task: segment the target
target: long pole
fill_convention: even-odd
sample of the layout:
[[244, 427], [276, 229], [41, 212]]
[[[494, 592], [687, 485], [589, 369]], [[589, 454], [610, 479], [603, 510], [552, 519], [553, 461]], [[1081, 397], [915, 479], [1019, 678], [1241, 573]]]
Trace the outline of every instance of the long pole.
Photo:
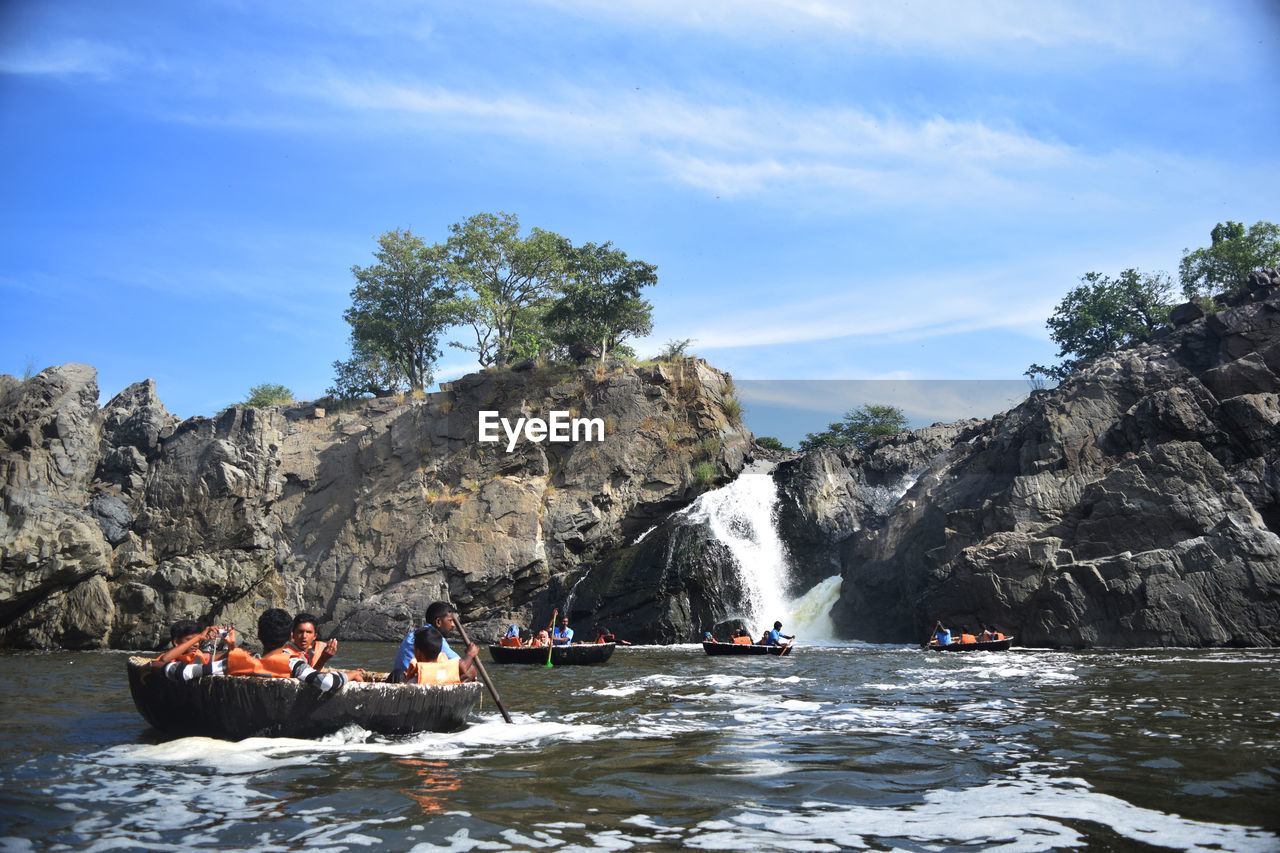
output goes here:
[[[474, 661], [483, 682], [487, 688], [500, 712], [507, 723], [514, 723], [502, 702], [491, 679], [477, 655]], [[465, 644], [470, 647], [471, 642], [456, 611], [454, 611], [456, 625]]]

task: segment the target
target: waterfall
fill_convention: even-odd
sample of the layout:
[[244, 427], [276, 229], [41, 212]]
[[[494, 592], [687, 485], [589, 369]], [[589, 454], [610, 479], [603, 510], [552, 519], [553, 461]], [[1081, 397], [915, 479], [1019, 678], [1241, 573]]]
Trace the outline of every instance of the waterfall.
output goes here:
[[715, 537], [730, 550], [737, 564], [741, 585], [744, 611], [741, 615], [756, 634], [787, 614], [788, 606], [784, 593], [789, 573], [785, 549], [777, 533], [773, 515], [778, 498], [776, 484], [770, 474], [772, 463], [756, 462], [747, 468], [730, 484], [701, 495], [689, 510], [690, 521], [707, 525]]
[[774, 515], [779, 498], [776, 483], [771, 475], [773, 463], [760, 461], [748, 467], [730, 484], [702, 495], [688, 510], [689, 521], [706, 524], [716, 538], [730, 550], [736, 562], [743, 595], [744, 611], [740, 615], [756, 637], [776, 621], [782, 621], [784, 633], [802, 636], [806, 642], [836, 642], [829, 612], [839, 595], [841, 578], [837, 575], [827, 579], [796, 599], [788, 598], [785, 592], [789, 585], [790, 573], [786, 549], [778, 534]]

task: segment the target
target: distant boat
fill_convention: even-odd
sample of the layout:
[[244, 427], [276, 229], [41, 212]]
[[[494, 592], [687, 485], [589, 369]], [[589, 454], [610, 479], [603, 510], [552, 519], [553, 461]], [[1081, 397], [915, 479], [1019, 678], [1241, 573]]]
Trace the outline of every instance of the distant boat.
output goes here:
[[1006, 651], [1011, 647], [1014, 637], [1005, 637], [999, 640], [967, 642], [955, 642], [945, 645], [940, 645], [930, 642], [923, 646], [929, 650], [941, 652], [992, 651]]
[[[551, 646], [550, 659], [553, 666], [602, 664], [608, 661], [616, 648], [616, 643], [582, 643]], [[543, 665], [548, 662], [548, 648], [544, 646], [531, 646], [519, 647], [491, 644], [488, 648], [493, 661], [499, 664], [520, 664]]]
[[792, 648], [790, 643], [784, 646], [753, 644], [727, 643], [712, 641], [703, 641], [702, 645], [707, 655], [769, 655], [780, 656], [789, 654]]
[[184, 683], [170, 680], [145, 657], [130, 657], [127, 666], [130, 689], [139, 713], [155, 728], [172, 737], [197, 735], [233, 740], [256, 736], [310, 738], [332, 733], [353, 724], [378, 734], [399, 735], [426, 731], [445, 732], [460, 729], [479, 700], [484, 687], [478, 682], [444, 685], [391, 684], [383, 682], [350, 682], [338, 691], [322, 693], [296, 679], [253, 676], [210, 676]]

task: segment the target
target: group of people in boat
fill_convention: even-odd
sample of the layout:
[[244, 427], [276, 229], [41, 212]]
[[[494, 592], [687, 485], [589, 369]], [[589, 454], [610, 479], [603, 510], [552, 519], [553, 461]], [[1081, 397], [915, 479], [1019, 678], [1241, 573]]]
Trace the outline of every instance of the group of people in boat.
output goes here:
[[[561, 616], [556, 608], [545, 629], [538, 631], [535, 635], [531, 630], [527, 639], [522, 638], [521, 628], [514, 623], [509, 626], [505, 634], [499, 641], [499, 645], [508, 647], [519, 648], [557, 646], [571, 645], [574, 641], [574, 632], [567, 616]], [[596, 637], [592, 642], [597, 644], [616, 643], [623, 645], [630, 645], [628, 641], [618, 639], [607, 627], [600, 626], [596, 632]]]
[[[325, 666], [338, 652], [338, 640], [318, 641], [316, 617], [304, 612], [291, 617], [287, 611], [272, 607], [258, 618], [258, 634], [263, 646], [262, 654], [252, 654], [240, 646], [234, 628], [211, 626], [202, 630], [194, 620], [180, 620], [171, 627], [171, 646], [151, 662], [153, 667], [161, 669], [166, 677], [185, 683], [212, 674], [292, 678], [299, 679], [323, 692], [340, 689], [349, 682], [371, 680], [365, 670], [337, 670]], [[446, 636], [457, 627], [453, 609], [447, 602], [437, 601], [427, 607], [424, 626], [410, 631], [400, 645], [387, 680], [392, 683], [444, 684], [472, 681], [477, 677], [478, 648], [471, 642], [461, 655], [449, 646]]]
[[998, 641], [1006, 639], [1006, 635], [993, 629], [989, 626], [983, 625], [982, 631], [976, 634], [960, 632], [957, 637], [938, 620], [935, 625], [932, 636], [927, 644], [933, 646], [947, 646], [955, 644], [966, 644]]
[[[750, 645], [783, 646], [795, 640], [794, 635], [787, 635], [782, 633], [782, 621], [775, 621], [771, 629], [766, 629], [759, 641], [754, 641], [750, 635], [737, 628], [733, 629], [730, 635], [730, 642], [737, 644]], [[704, 642], [720, 642], [709, 632], [704, 632]]]

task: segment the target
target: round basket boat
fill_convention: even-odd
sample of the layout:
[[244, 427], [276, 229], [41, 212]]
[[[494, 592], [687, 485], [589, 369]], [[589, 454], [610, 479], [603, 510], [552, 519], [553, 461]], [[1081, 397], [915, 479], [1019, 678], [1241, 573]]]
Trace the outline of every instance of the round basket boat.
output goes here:
[[753, 644], [725, 643], [710, 641], [703, 641], [702, 645], [706, 654], [714, 656], [721, 655], [769, 655], [780, 656], [790, 654], [793, 645], [789, 644], [784, 646]]
[[338, 691], [323, 693], [297, 679], [215, 675], [184, 683], [170, 680], [146, 658], [130, 657], [127, 666], [130, 688], [137, 710], [155, 728], [170, 736], [198, 735], [233, 740], [256, 736], [309, 738], [329, 734], [353, 724], [379, 734], [400, 735], [426, 731], [443, 732], [460, 729], [480, 699], [483, 687], [478, 682], [444, 685], [390, 684], [383, 682], [350, 682]]
[[1010, 636], [999, 640], [972, 642], [955, 642], [945, 645], [938, 645], [931, 642], [924, 647], [932, 651], [945, 652], [994, 651], [1005, 651], [1010, 649], [1015, 638]]
[[[616, 647], [616, 643], [584, 643], [578, 644], [552, 646], [550, 660], [553, 666], [602, 664], [610, 659]], [[546, 665], [548, 658], [547, 646], [519, 647], [491, 644], [488, 648], [494, 662], [500, 664], [519, 664]]]

